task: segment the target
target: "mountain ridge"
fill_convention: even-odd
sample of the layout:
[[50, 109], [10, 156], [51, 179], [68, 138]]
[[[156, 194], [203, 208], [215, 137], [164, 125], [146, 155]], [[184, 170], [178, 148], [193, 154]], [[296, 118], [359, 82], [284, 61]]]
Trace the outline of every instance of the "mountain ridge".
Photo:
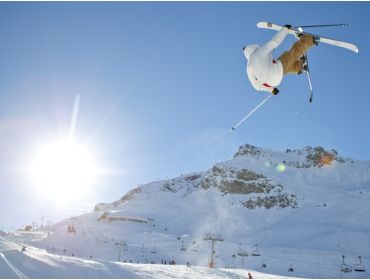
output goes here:
[[[144, 189], [150, 187], [154, 183], [164, 182], [161, 191], [176, 192], [176, 188], [173, 188], [176, 182], [183, 181], [191, 182], [196, 188], [200, 187], [206, 189], [214, 187], [224, 193], [232, 193], [247, 194], [257, 192], [263, 192], [262, 188], [268, 193], [276, 186], [283, 188], [281, 185], [275, 183], [275, 186], [268, 183], [274, 180], [265, 176], [261, 170], [255, 172], [254, 168], [243, 168], [238, 171], [233, 167], [227, 167], [229, 161], [236, 159], [264, 159], [263, 166], [269, 168], [275, 168], [280, 172], [284, 172], [287, 167], [300, 168], [321, 168], [335, 164], [344, 164], [348, 162], [353, 164], [354, 160], [349, 158], [345, 159], [337, 154], [339, 153], [335, 149], [326, 150], [320, 146], [313, 147], [307, 146], [301, 149], [288, 149], [284, 152], [277, 152], [270, 150], [260, 148], [249, 144], [246, 144], [239, 147], [238, 151], [233, 155], [232, 159], [224, 162], [213, 165], [210, 169], [202, 172], [194, 172], [171, 179], [152, 182], [139, 187], [135, 187], [124, 195], [122, 198], [111, 203], [98, 203], [94, 208], [95, 212], [117, 207], [121, 204], [127, 202], [133, 198]], [[218, 178], [232, 178], [231, 174], [235, 174], [233, 182], [225, 181], [221, 185]], [[215, 179], [211, 180], [212, 175]], [[370, 161], [369, 163], [369, 171], [370, 169]]]
[[[124, 241], [124, 258], [138, 262], [158, 262], [175, 258], [177, 263], [207, 266], [209, 262], [209, 243], [203, 239], [207, 233], [221, 234], [224, 241], [217, 244], [216, 265], [228, 267], [243, 267], [237, 253], [242, 245], [249, 254], [257, 243], [261, 253], [261, 258], [248, 258], [248, 268], [277, 275], [317, 278], [341, 277], [339, 268], [342, 254], [354, 259], [361, 255], [364, 262], [370, 262], [370, 255], [367, 249], [370, 245], [368, 234], [370, 227], [365, 223], [370, 217], [368, 206], [370, 199], [370, 161], [361, 161], [342, 157], [334, 150], [326, 150], [319, 146], [278, 152], [247, 145], [240, 147], [233, 157], [226, 161], [215, 164], [205, 171], [186, 174], [175, 178], [157, 181], [135, 187], [113, 203], [98, 203], [93, 212], [71, 219], [67, 219], [55, 225], [55, 231], [50, 237], [40, 241], [37, 245], [46, 248], [67, 248], [67, 252], [76, 251], [83, 256], [96, 255], [101, 259], [116, 260], [119, 246]], [[369, 277], [369, 273], [354, 275], [358, 278]], [[287, 271], [291, 264], [296, 268], [293, 273]], [[73, 226], [74, 231], [68, 231]]]

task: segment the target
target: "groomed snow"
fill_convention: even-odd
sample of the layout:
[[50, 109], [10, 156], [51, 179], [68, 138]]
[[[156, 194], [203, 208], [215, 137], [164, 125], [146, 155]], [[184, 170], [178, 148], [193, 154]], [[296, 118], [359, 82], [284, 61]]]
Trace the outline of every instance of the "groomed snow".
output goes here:
[[250, 271], [238, 269], [212, 269], [205, 267], [189, 267], [182, 265], [177, 265], [131, 264], [100, 260], [86, 260], [86, 259], [55, 255], [36, 248], [27, 247], [25, 252], [22, 252], [22, 246], [16, 244], [0, 238], [0, 278], [95, 278], [128, 278], [132, 279], [139, 278], [156, 278], [160, 279], [167, 278], [189, 278], [193, 279], [200, 278], [245, 278], [250, 273], [256, 278], [276, 278], [276, 276]]

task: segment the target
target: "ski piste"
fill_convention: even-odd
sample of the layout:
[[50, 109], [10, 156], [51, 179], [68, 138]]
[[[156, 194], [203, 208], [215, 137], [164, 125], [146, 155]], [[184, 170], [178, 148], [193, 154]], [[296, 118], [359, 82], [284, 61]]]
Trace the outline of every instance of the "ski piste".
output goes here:
[[[356, 53], [358, 53], [358, 47], [354, 44], [329, 38], [314, 34], [308, 33], [298, 29], [292, 28], [288, 30], [289, 34], [293, 35], [297, 37], [298, 34], [302, 34], [306, 35], [315, 36], [321, 44], [322, 43], [344, 48], [352, 51]], [[257, 25], [258, 28], [262, 28], [266, 29], [277, 30], [277, 31], [285, 27], [277, 24], [266, 22], [258, 22]]]

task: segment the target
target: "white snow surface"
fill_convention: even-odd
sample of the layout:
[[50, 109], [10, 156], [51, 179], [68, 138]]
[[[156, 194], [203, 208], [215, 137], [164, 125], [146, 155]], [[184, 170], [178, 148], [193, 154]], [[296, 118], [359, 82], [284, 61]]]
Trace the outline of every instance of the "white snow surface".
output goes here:
[[211, 269], [206, 267], [175, 265], [174, 266], [153, 264], [133, 264], [101, 260], [92, 260], [74, 257], [62, 256], [48, 253], [44, 250], [32, 247], [26, 247], [26, 251], [22, 251], [22, 246], [13, 242], [0, 238], [0, 278], [5, 278], [9, 279], [18, 278], [38, 278], [99, 278], [123, 278], [127, 279], [144, 278], [178, 278], [182, 279], [187, 278], [195, 279], [204, 278], [245, 278], [250, 272], [256, 278], [276, 278], [276, 276], [240, 269]]
[[[231, 278], [247, 277], [248, 271], [255, 277], [275, 277], [332, 278], [370, 278], [370, 246], [370, 161], [362, 161], [339, 157], [333, 150], [323, 152], [333, 156], [329, 161], [319, 157], [324, 164], [314, 164], [312, 158], [320, 156], [322, 149], [309, 147], [298, 150], [279, 152], [244, 145], [234, 157], [205, 171], [181, 176], [173, 179], [157, 181], [137, 187], [120, 199], [112, 203], [97, 204], [93, 212], [62, 221], [54, 225], [49, 238], [45, 229], [35, 233], [15, 232], [7, 240], [37, 247], [43, 250], [30, 249], [22, 254], [15, 244], [9, 243], [1, 253], [25, 275], [32, 278]], [[210, 260], [211, 242], [203, 239], [207, 233], [221, 234], [223, 241], [215, 242], [215, 269], [206, 268]], [[345, 263], [354, 267], [359, 261], [358, 255], [362, 257], [362, 264], [367, 268], [366, 272], [353, 272], [345, 274], [339, 270], [345, 254]], [[0, 257], [0, 277], [12, 278], [16, 272]], [[148, 222], [98, 220], [103, 214], [124, 218], [140, 217]], [[243, 260], [237, 253], [241, 247], [250, 254]], [[177, 266], [161, 265], [175, 259]], [[258, 250], [260, 256], [251, 256], [253, 250]], [[46, 266], [42, 274], [36, 267]], [[75, 233], [66, 230], [73, 225]], [[191, 268], [186, 267], [187, 262], [191, 263]]]

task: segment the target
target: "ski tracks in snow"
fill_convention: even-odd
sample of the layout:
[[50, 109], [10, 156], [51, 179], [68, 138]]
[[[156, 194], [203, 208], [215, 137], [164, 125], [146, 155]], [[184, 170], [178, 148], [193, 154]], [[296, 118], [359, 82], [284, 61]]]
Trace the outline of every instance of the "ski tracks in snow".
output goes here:
[[18, 277], [18, 278], [23, 279], [28, 279], [28, 277], [27, 277], [17, 268], [6, 258], [4, 254], [0, 252], [0, 259], [2, 259], [6, 264]]

